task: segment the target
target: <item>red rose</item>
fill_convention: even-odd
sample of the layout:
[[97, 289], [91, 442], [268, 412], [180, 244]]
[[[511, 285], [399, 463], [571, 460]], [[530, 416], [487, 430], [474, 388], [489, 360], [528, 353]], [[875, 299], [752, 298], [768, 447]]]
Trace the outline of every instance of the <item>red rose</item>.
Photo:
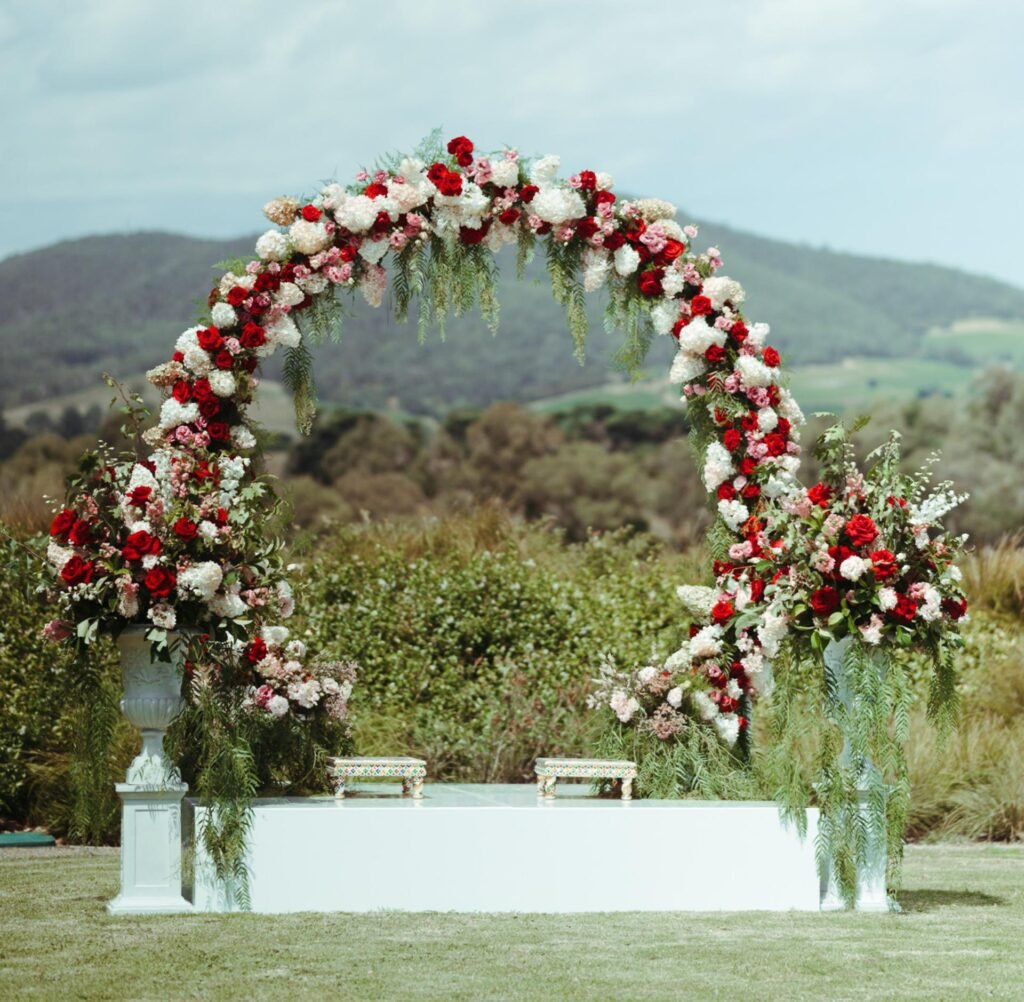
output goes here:
[[519, 218], [521, 214], [520, 211], [513, 208], [509, 208], [500, 213], [499, 218], [500, 222], [506, 225], [513, 225]]
[[172, 361], [180, 363], [184, 361], [184, 354], [179, 351], [175, 351], [172, 355]]
[[960, 619], [966, 614], [967, 608], [967, 603], [966, 599], [955, 600], [951, 598], [947, 598], [942, 601], [942, 608], [950, 618], [955, 621]]
[[177, 520], [173, 527], [175, 534], [180, 538], [187, 541], [191, 541], [195, 539], [197, 535], [198, 529], [197, 525], [187, 518], [183, 517]]
[[791, 424], [789, 420], [781, 417], [777, 419], [776, 430], [778, 433], [788, 437], [791, 431]]
[[463, 244], [470, 245], [478, 244], [485, 238], [490, 226], [490, 222], [488, 221], [478, 228], [466, 227], [464, 226], [460, 227], [460, 239]]
[[215, 398], [201, 401], [199, 405], [200, 414], [208, 421], [219, 414], [221, 407], [219, 401]]
[[813, 504], [823, 509], [827, 509], [833, 492], [831, 487], [821, 482], [819, 482], [807, 491], [808, 500]]
[[301, 208], [301, 214], [303, 219], [310, 222], [316, 222], [322, 217], [322, 210], [311, 204], [307, 204]]
[[752, 456], [745, 456], [741, 462], [739, 470], [740, 474], [748, 477], [754, 472], [757, 467], [757, 462]]
[[191, 397], [191, 387], [187, 380], [178, 380], [174, 385], [172, 392], [173, 397], [178, 403], [185, 404]]
[[159, 555], [162, 550], [162, 544], [160, 539], [143, 530], [129, 534], [121, 551], [124, 558], [130, 561], [137, 561], [148, 555]]
[[759, 431], [759, 423], [757, 411], [751, 411], [744, 415], [741, 420], [741, 425], [744, 431], [751, 432], [755, 432]]
[[456, 161], [463, 167], [469, 166], [473, 161], [473, 157], [474, 145], [466, 136], [458, 136], [449, 141], [447, 145], [447, 151], [456, 158]]
[[576, 234], [582, 238], [588, 239], [594, 236], [597, 232], [599, 227], [597, 221], [592, 217], [585, 217], [576, 224]]
[[79, 584], [91, 582], [96, 572], [96, 568], [93, 562], [84, 560], [75, 554], [65, 563], [60, 572], [62, 580], [70, 587]]
[[890, 612], [890, 616], [907, 624], [911, 623], [917, 610], [917, 601], [905, 594], [898, 594], [896, 606]]
[[833, 560], [835, 565], [834, 576], [839, 577], [839, 569], [842, 563], [854, 554], [852, 550], [848, 547], [843, 545], [834, 545], [827, 548], [827, 553]]
[[891, 495], [886, 498], [886, 504], [889, 506], [894, 506], [905, 507], [907, 503], [905, 498], [897, 498]]
[[840, 602], [840, 597], [838, 592], [834, 587], [826, 586], [815, 590], [810, 599], [810, 604], [816, 616], [822, 617], [829, 616], [838, 609]]
[[765, 589], [765, 582], [761, 579], [754, 579], [751, 583], [750, 587], [751, 601], [758, 602], [762, 599]]
[[662, 284], [663, 270], [657, 268], [642, 273], [639, 277], [638, 282], [638, 287], [641, 294], [652, 297], [661, 295], [663, 291]]
[[176, 573], [166, 568], [157, 566], [150, 569], [142, 582], [153, 598], [166, 598], [176, 586]]
[[92, 542], [92, 535], [89, 523], [83, 520], [78, 520], [74, 524], [69, 533], [69, 539], [72, 544], [76, 546], [86, 546]]
[[347, 244], [339, 249], [339, 256], [342, 261], [346, 263], [350, 263], [355, 259], [357, 252], [357, 248], [351, 244]]
[[704, 354], [706, 361], [713, 365], [721, 363], [725, 359], [726, 355], [724, 348], [716, 344], [712, 344], [707, 349]]
[[256, 276], [253, 288], [255, 293], [273, 292], [278, 290], [282, 281], [279, 275], [275, 275], [269, 272], [261, 272]]
[[743, 443], [743, 437], [740, 431], [735, 428], [730, 428], [723, 434], [723, 444], [729, 452], [734, 452]]
[[454, 172], [449, 172], [437, 186], [442, 195], [453, 197], [462, 193], [462, 187], [463, 183], [462, 176]]
[[742, 345], [749, 333], [748, 329], [742, 321], [736, 321], [733, 325], [730, 331], [730, 335], [736, 343]]
[[764, 436], [763, 442], [768, 448], [770, 457], [776, 457], [784, 455], [787, 450], [787, 442], [785, 437], [777, 432], [773, 432]]
[[721, 599], [711, 608], [711, 615], [714, 623], [721, 625], [727, 622], [734, 614], [735, 610], [731, 601], [727, 599]]
[[51, 523], [50, 530], [51, 537], [61, 537], [66, 535], [74, 525], [78, 518], [72, 509], [63, 509], [54, 518]]
[[212, 441], [227, 441], [230, 437], [230, 428], [228, 424], [224, 422], [210, 422], [207, 427], [207, 431]]
[[207, 351], [215, 351], [221, 348], [224, 342], [224, 338], [220, 334], [218, 328], [212, 326], [197, 332], [197, 340], [200, 347]]
[[579, 173], [580, 189], [586, 191], [593, 191], [596, 187], [596, 173], [591, 170], [584, 170]]
[[616, 197], [612, 192], [605, 190], [597, 192], [595, 196], [595, 203], [599, 205], [602, 204], [610, 204], [616, 202]]
[[250, 296], [250, 290], [236, 284], [228, 293], [227, 298], [228, 303], [235, 307], [240, 306]]
[[691, 318], [687, 317], [681, 317], [673, 324], [672, 333], [673, 337], [678, 341], [678, 340], [683, 329], [691, 323]]
[[668, 239], [664, 247], [660, 253], [666, 261], [673, 261], [683, 254], [686, 248], [685, 244], [680, 241], [673, 239]]
[[605, 236], [603, 246], [608, 252], [614, 252], [626, 244], [625, 236], [621, 232], [615, 231]]
[[859, 514], [853, 516], [847, 523], [844, 531], [855, 546], [866, 546], [878, 537], [877, 527], [869, 516]]
[[388, 189], [384, 184], [375, 182], [367, 186], [364, 190], [363, 194], [369, 198], [374, 199], [378, 197], [386, 197], [388, 193]]
[[252, 374], [259, 365], [259, 358], [252, 356], [242, 361], [241, 366], [243, 370], [250, 374]]
[[761, 493], [760, 487], [756, 484], [751, 482], [745, 485], [741, 493], [743, 498], [747, 500], [752, 500], [758, 498]]
[[878, 580], [885, 580], [893, 576], [897, 572], [897, 567], [895, 555], [887, 549], [882, 549], [871, 552], [870, 556], [874, 577]]
[[713, 307], [709, 297], [702, 295], [695, 295], [691, 301], [691, 315], [696, 316], [706, 315], [713, 312]]
[[223, 350], [218, 352], [214, 359], [214, 363], [217, 368], [223, 370], [229, 370], [233, 367], [234, 359], [230, 352]]
[[266, 342], [265, 331], [263, 327], [249, 320], [244, 326], [239, 340], [243, 347], [254, 349], [261, 347]]
[[720, 711], [723, 713], [730, 713], [735, 711], [738, 706], [738, 701], [727, 695], [722, 695], [718, 703]]
[[538, 186], [531, 184], [527, 184], [520, 189], [519, 196], [521, 201], [526, 204], [530, 203], [538, 192], [539, 190]]
[[229, 514], [227, 510], [223, 508], [218, 508], [215, 516], [215, 520], [217, 524], [222, 526], [227, 524], [229, 518]]
[[145, 486], [137, 486], [128, 493], [127, 498], [132, 505], [137, 507], [141, 507], [148, 503], [152, 493], [152, 488]]
[[780, 366], [780, 356], [777, 350], [770, 346], [766, 346], [763, 351], [762, 361], [765, 365], [772, 368]]
[[201, 377], [194, 382], [192, 389], [192, 393], [195, 399], [200, 402], [214, 398], [215, 396], [210, 385], [209, 380], [205, 377]]
[[720, 500], [734, 500], [736, 497], [736, 488], [730, 483], [727, 482], [720, 485], [717, 490], [717, 498]]
[[256, 636], [248, 646], [245, 652], [247, 660], [252, 664], [256, 664], [263, 660], [267, 655], [267, 645], [262, 637]]

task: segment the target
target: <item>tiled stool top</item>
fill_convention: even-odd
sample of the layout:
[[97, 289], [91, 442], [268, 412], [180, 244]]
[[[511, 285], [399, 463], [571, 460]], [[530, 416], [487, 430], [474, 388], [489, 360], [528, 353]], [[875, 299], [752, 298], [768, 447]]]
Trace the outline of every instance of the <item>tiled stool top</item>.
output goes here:
[[536, 761], [535, 772], [538, 777], [573, 778], [591, 779], [610, 778], [631, 779], [636, 778], [637, 770], [635, 762], [624, 760], [581, 759], [565, 758], [541, 758]]

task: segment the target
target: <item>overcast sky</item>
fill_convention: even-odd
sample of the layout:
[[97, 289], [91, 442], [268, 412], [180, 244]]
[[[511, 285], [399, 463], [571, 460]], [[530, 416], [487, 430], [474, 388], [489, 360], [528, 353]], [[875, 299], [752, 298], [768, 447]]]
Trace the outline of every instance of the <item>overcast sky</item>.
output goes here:
[[235, 236], [262, 228], [261, 203], [277, 194], [310, 192], [324, 178], [345, 179], [384, 150], [410, 148], [437, 124], [449, 135], [468, 134], [483, 150], [514, 144], [524, 153], [560, 152], [566, 173], [586, 167], [610, 171], [622, 190], [670, 199], [695, 215], [758, 233], [856, 252], [957, 265], [1024, 284], [1022, 165], [1024, 161], [1024, 5], [1015, 0], [584, 0], [412, 0], [408, 2], [153, 0], [0, 0], [0, 257], [87, 233], [159, 228], [198, 235]]

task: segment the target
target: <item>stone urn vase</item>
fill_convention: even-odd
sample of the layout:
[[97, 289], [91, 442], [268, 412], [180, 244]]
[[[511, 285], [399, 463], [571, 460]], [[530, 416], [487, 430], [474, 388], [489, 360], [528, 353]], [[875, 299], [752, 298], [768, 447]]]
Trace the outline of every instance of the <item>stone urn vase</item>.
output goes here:
[[147, 626], [130, 626], [118, 638], [123, 680], [124, 694], [120, 704], [123, 714], [142, 734], [142, 748], [127, 770], [126, 783], [160, 788], [166, 785], [177, 786], [181, 784], [180, 771], [164, 755], [163, 741], [167, 728], [182, 710], [181, 686], [184, 663], [184, 645], [179, 642], [174, 649], [171, 662], [152, 660], [151, 644], [146, 638]]
[[182, 896], [182, 800], [188, 789], [175, 765], [165, 756], [163, 742], [166, 729], [183, 708], [181, 690], [184, 655], [183, 644], [176, 645], [170, 662], [153, 661], [151, 644], [145, 637], [147, 626], [129, 626], [118, 636], [124, 687], [121, 709], [127, 719], [142, 733], [142, 749], [129, 766], [125, 781], [115, 786], [122, 803], [121, 882], [119, 895], [106, 905], [110, 914], [161, 914], [192, 911], [191, 903]]

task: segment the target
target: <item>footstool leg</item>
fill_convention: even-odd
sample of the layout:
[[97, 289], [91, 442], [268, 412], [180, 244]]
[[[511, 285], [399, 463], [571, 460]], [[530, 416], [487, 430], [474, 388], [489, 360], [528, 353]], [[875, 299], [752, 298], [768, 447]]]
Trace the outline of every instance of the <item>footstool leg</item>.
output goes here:
[[411, 792], [411, 780], [407, 777], [402, 777], [402, 796], [406, 797], [410, 796]]
[[537, 784], [537, 792], [538, 796], [543, 797], [545, 793], [546, 778], [544, 776], [538, 775], [536, 780]]
[[412, 782], [412, 795], [413, 799], [422, 799], [423, 797], [424, 778], [415, 778]]
[[335, 798], [342, 801], [345, 797], [345, 778], [336, 780], [335, 787]]
[[544, 795], [546, 799], [555, 799], [555, 790], [557, 779], [555, 776], [547, 776], [544, 781]]
[[632, 792], [633, 778], [625, 778], [622, 780], [621, 795], [621, 801], [631, 801], [632, 797]]

